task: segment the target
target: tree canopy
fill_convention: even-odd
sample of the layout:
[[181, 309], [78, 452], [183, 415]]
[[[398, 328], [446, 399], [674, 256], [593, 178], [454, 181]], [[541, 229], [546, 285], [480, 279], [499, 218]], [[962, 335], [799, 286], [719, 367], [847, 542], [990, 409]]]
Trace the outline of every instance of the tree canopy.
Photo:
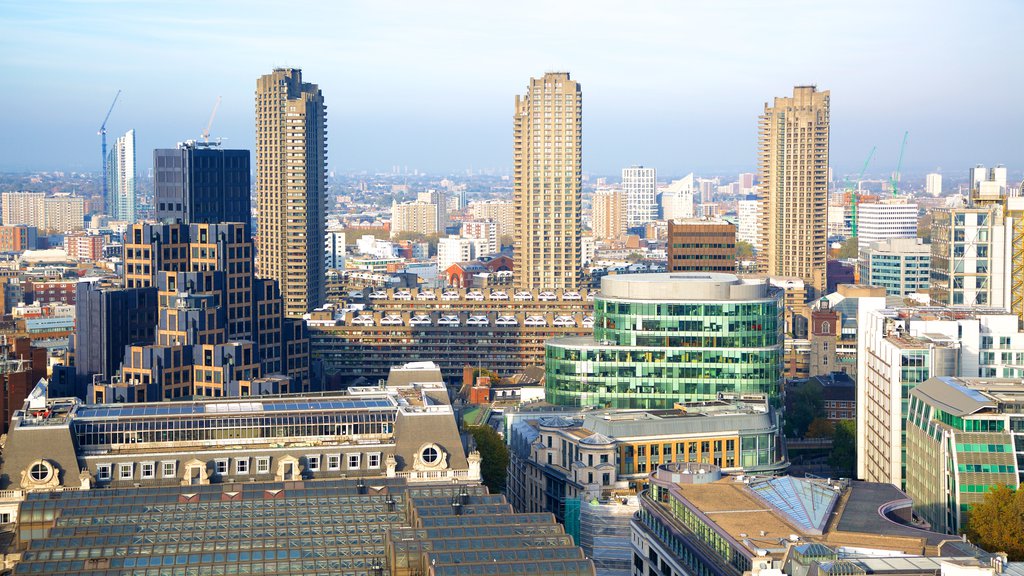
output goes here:
[[510, 459], [509, 450], [503, 439], [492, 427], [485, 425], [468, 427], [469, 431], [473, 436], [482, 459], [481, 466], [481, 474], [483, 483], [487, 486], [491, 493], [499, 493], [504, 492], [506, 484], [508, 467]]
[[787, 392], [787, 412], [785, 418], [784, 432], [787, 437], [796, 438], [801, 438], [806, 436], [812, 421], [823, 414], [824, 402], [822, 394], [822, 387], [811, 382], [806, 382], [799, 386], [795, 386]]
[[1024, 561], [1024, 490], [1011, 488], [1005, 485], [992, 488], [986, 493], [982, 502], [972, 507], [966, 529], [967, 536], [973, 543], [990, 552], [1006, 552], [1010, 561]]
[[754, 256], [754, 247], [749, 242], [743, 241], [736, 241], [737, 260], [751, 260]]
[[833, 448], [829, 458], [829, 464], [841, 476], [853, 478], [856, 465], [856, 420], [844, 420], [835, 425], [833, 436]]
[[858, 240], [856, 236], [845, 239], [839, 251], [838, 256], [841, 259], [854, 259], [858, 257]]

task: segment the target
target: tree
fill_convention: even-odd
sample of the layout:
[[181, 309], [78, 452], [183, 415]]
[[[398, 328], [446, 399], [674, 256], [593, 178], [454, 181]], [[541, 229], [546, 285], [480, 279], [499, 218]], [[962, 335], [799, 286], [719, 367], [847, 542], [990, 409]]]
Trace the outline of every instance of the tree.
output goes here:
[[473, 370], [473, 378], [474, 384], [478, 377], [482, 376], [489, 377], [492, 384], [497, 384], [500, 380], [500, 376], [495, 372], [486, 368], [477, 368]]
[[499, 493], [505, 490], [510, 457], [508, 448], [503, 439], [492, 427], [485, 425], [468, 427], [469, 431], [473, 436], [482, 459], [481, 466], [481, 474], [483, 483], [487, 486], [491, 493]]
[[834, 426], [833, 447], [828, 463], [835, 469], [840, 476], [853, 477], [856, 461], [856, 420], [843, 420]]
[[1024, 561], [1024, 489], [1014, 489], [1004, 485], [993, 488], [986, 493], [982, 502], [973, 506], [970, 511], [966, 531], [967, 536], [973, 543], [990, 552], [1007, 552], [1010, 561]]
[[751, 260], [754, 256], [754, 248], [749, 242], [743, 241], [736, 241], [736, 256], [738, 260]]
[[808, 427], [806, 435], [807, 438], [833, 438], [835, 431], [835, 425], [828, 419], [820, 417], [817, 417], [813, 419]]
[[858, 256], [858, 241], [857, 237], [850, 237], [843, 242], [838, 254], [839, 259], [856, 259]]
[[806, 435], [813, 420], [823, 414], [824, 403], [821, 386], [810, 381], [787, 390], [787, 412], [785, 416], [785, 423], [784, 432], [787, 437], [800, 438]]

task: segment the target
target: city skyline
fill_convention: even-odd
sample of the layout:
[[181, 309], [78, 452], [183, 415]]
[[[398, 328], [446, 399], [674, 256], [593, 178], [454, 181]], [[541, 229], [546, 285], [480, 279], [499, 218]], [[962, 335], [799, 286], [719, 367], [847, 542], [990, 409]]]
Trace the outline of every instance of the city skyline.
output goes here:
[[[117, 89], [124, 90], [107, 126], [113, 134], [135, 127], [143, 152], [200, 136], [218, 96], [224, 97], [210, 134], [225, 137], [229, 147], [254, 149], [251, 78], [277, 65], [299, 66], [322, 86], [334, 113], [330, 171], [382, 170], [397, 165], [433, 172], [489, 168], [508, 171], [508, 99], [524, 78], [563, 69], [588, 86], [583, 170], [591, 174], [614, 174], [631, 163], [656, 167], [662, 173], [748, 171], [756, 164], [756, 115], [766, 101], [798, 84], [817, 84], [833, 91], [833, 165], [839, 175], [857, 170], [873, 144], [879, 147], [868, 173], [887, 173], [895, 168], [901, 132], [911, 132], [903, 171], [956, 173], [976, 163], [1013, 165], [1023, 146], [1009, 137], [1024, 128], [1024, 115], [1013, 105], [1012, 44], [1021, 42], [1008, 26], [1021, 7], [1001, 1], [985, 12], [967, 6], [926, 4], [825, 6], [793, 4], [764, 15], [757, 5], [645, 5], [631, 10], [591, 10], [574, 3], [533, 9], [446, 4], [429, 6], [318, 6], [270, 18], [268, 6], [258, 4], [238, 15], [228, 6], [203, 7], [201, 18], [186, 4], [168, 15], [161, 8], [124, 3], [54, 2], [10, 8], [2, 19], [8, 93], [27, 81], [39, 92], [10, 123], [0, 170], [100, 170], [96, 130]], [[573, 42], [556, 33], [572, 21]], [[145, 174], [152, 159], [143, 153], [139, 168]], [[971, 78], [994, 78], [988, 85]]]

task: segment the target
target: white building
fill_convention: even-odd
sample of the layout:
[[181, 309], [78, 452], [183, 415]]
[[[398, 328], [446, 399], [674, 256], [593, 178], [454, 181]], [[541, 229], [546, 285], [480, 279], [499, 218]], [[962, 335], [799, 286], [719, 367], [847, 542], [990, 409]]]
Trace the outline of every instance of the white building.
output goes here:
[[663, 189], [661, 199], [662, 219], [667, 220], [695, 218], [694, 204], [695, 188], [693, 173], [673, 182]]
[[471, 219], [478, 221], [492, 221], [496, 222], [498, 226], [497, 233], [499, 237], [504, 236], [511, 236], [514, 231], [514, 206], [512, 201], [508, 200], [488, 200], [469, 203], [469, 210]]
[[656, 170], [652, 168], [646, 168], [641, 165], [622, 169], [622, 188], [626, 196], [626, 219], [628, 228], [640, 226], [657, 219], [656, 190]]
[[461, 237], [464, 238], [478, 240], [480, 248], [479, 256], [487, 255], [497, 253], [500, 249], [497, 223], [493, 221], [463, 221], [461, 229]]
[[938, 173], [929, 173], [926, 177], [926, 193], [933, 197], [939, 197], [942, 193], [942, 175]]
[[1006, 167], [1002, 165], [998, 165], [990, 169], [978, 164], [976, 167], [970, 169], [971, 192], [975, 195], [982, 198], [993, 198], [1005, 196], [1007, 188], [1007, 171]]
[[897, 198], [881, 200], [877, 203], [858, 204], [857, 208], [858, 236], [858, 250], [864, 250], [872, 243], [897, 238], [913, 238], [917, 236], [918, 209], [917, 204], [908, 204], [905, 199]]
[[479, 246], [479, 241], [469, 238], [461, 238], [457, 236], [450, 236], [445, 238], [441, 238], [438, 243], [437, 266], [439, 273], [443, 273], [446, 270], [453, 264], [459, 262], [465, 262], [473, 260], [478, 256], [477, 250]]
[[392, 258], [397, 257], [397, 248], [395, 244], [389, 241], [378, 239], [372, 235], [364, 235], [356, 241], [355, 249], [358, 254], [380, 258]]
[[327, 269], [344, 269], [345, 252], [346, 244], [346, 235], [344, 231], [339, 229], [329, 229], [325, 235], [325, 261]]
[[756, 249], [760, 249], [759, 232], [759, 227], [761, 204], [759, 200], [739, 200], [737, 206], [736, 240], [746, 242], [752, 245]]
[[107, 185], [108, 195], [106, 199], [106, 211], [113, 219], [134, 223], [136, 219], [136, 154], [135, 131], [130, 130], [116, 140], [107, 155]]
[[596, 252], [596, 239], [592, 236], [583, 236], [581, 239], [581, 266], [586, 267], [594, 260]]
[[871, 482], [891, 483], [901, 488], [905, 480], [905, 447], [903, 425], [910, 390], [928, 378], [942, 376], [962, 376], [1024, 378], [1024, 333], [1018, 332], [1018, 317], [998, 308], [884, 308], [883, 298], [861, 298], [858, 309], [857, 478]]

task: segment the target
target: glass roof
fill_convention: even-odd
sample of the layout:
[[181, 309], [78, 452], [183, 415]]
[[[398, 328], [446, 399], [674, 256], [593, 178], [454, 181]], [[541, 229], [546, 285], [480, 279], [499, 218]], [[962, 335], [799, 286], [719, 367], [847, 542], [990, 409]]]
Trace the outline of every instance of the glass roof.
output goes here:
[[75, 414], [76, 419], [198, 415], [199, 414], [213, 414], [294, 411], [311, 411], [386, 408], [394, 406], [388, 398], [347, 399], [343, 400], [319, 399], [295, 399], [265, 400], [253, 402], [187, 403], [167, 403], [160, 405], [139, 404], [79, 406]]
[[820, 482], [788, 476], [750, 482], [750, 487], [754, 494], [783, 513], [802, 530], [813, 533], [821, 533], [835, 502], [839, 494]]

